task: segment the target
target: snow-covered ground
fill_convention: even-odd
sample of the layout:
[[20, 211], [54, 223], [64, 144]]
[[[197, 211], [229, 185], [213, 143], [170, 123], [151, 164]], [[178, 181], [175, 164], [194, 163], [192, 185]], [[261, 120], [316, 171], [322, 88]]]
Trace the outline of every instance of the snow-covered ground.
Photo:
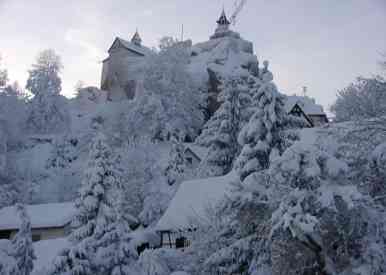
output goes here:
[[64, 238], [58, 239], [39, 241], [34, 243], [34, 248], [36, 259], [34, 262], [34, 268], [33, 275], [37, 275], [44, 274], [43, 272], [55, 258], [61, 250], [69, 246], [69, 242]]

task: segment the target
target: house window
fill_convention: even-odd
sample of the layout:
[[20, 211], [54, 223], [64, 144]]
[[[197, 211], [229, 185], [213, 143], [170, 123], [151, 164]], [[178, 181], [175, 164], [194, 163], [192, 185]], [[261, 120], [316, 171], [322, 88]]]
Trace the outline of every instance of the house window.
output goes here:
[[0, 231], [0, 239], [10, 239], [11, 235], [11, 231], [7, 230], [3, 231]]
[[175, 244], [175, 245], [177, 249], [180, 248], [184, 248], [189, 246], [189, 243], [187, 239], [188, 238], [182, 237], [178, 238], [177, 237]]
[[193, 163], [193, 159], [191, 157], [187, 157], [186, 160], [189, 164], [192, 164]]
[[42, 240], [41, 239], [41, 235], [39, 234], [32, 234], [32, 241], [35, 242]]

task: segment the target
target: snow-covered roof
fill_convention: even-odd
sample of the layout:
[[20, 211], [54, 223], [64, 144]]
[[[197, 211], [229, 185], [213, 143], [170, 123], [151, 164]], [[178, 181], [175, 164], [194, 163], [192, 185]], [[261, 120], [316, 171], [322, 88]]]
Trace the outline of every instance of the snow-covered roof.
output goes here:
[[[69, 203], [55, 203], [35, 205], [27, 205], [26, 208], [28, 214], [31, 220], [31, 228], [51, 228], [62, 227], [68, 224], [71, 220], [75, 212], [75, 208], [73, 202]], [[11, 206], [0, 209], [0, 230], [9, 230], [18, 229], [20, 224], [20, 220], [15, 207]]]
[[295, 96], [287, 96], [287, 99], [285, 103], [285, 108], [287, 112], [290, 112], [297, 103], [299, 106], [303, 111], [306, 115], [326, 115], [324, 111], [322, 106], [317, 104], [316, 103], [314, 99], [307, 96], [299, 96], [293, 95]]
[[152, 53], [151, 49], [148, 48], [144, 46], [139, 45], [121, 38], [117, 37], [114, 42], [113, 45], [114, 45], [116, 41], [120, 42], [126, 49], [133, 51], [141, 55], [145, 55], [144, 56], [148, 55]]
[[206, 147], [200, 146], [198, 145], [185, 143], [185, 147], [190, 150], [201, 160], [202, 160], [207, 156], [208, 152], [208, 148]]
[[192, 219], [205, 220], [208, 207], [214, 206], [222, 200], [231, 191], [231, 187], [230, 183], [238, 179], [235, 172], [231, 172], [230, 174], [220, 177], [216, 177], [204, 179], [188, 181], [182, 183], [165, 213], [161, 218], [156, 227], [157, 230], [180, 230], [192, 228]]

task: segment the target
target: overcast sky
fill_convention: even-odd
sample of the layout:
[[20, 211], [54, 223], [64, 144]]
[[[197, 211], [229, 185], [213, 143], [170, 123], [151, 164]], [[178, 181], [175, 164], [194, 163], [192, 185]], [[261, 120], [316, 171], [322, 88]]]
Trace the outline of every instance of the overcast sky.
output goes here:
[[[27, 76], [27, 72], [40, 49], [53, 48], [61, 55], [64, 64], [63, 79], [63, 94], [72, 95], [77, 80], [83, 80], [86, 84], [99, 86], [101, 67], [100, 61], [106, 57], [106, 52], [116, 36], [130, 39], [137, 27], [146, 46], [156, 46], [160, 37], [165, 35], [179, 37], [182, 23], [185, 27], [185, 38], [191, 38], [194, 43], [207, 40], [214, 31], [223, 4], [228, 14], [234, 9], [232, 0], [67, 0], [0, 0], [0, 52], [12, 80], [17, 80], [24, 85]], [[310, 94], [327, 108], [334, 102], [337, 89], [345, 87], [359, 75], [367, 76], [381, 72], [377, 64], [381, 52], [386, 52], [386, 0], [249, 0], [245, 8], [241, 13], [235, 28], [244, 38], [253, 42], [256, 53], [260, 60], [268, 59], [280, 90], [289, 94], [300, 93], [302, 86], [307, 86]]]

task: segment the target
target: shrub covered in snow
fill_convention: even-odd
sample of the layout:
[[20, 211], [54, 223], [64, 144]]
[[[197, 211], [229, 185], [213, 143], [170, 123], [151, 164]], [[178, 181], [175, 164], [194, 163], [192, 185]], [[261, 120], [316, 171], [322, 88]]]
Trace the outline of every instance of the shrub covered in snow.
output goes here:
[[386, 115], [386, 81], [381, 77], [369, 78], [359, 77], [356, 82], [349, 85], [349, 86], [338, 92], [338, 97], [335, 103], [331, 108], [332, 111], [335, 115], [337, 121], [353, 121], [372, 118]]

